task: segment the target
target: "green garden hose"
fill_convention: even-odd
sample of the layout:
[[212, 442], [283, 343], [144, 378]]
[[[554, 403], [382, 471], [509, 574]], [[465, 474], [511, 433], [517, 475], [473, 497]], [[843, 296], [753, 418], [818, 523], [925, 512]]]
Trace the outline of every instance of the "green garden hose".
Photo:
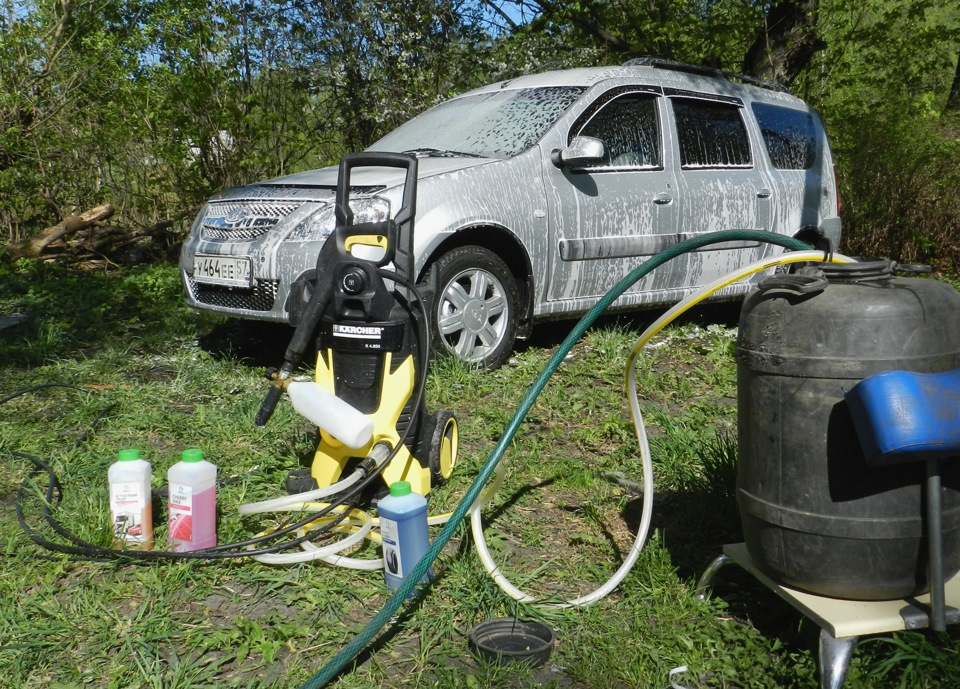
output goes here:
[[527, 392], [483, 466], [432, 545], [380, 611], [357, 636], [301, 687], [301, 689], [319, 689], [339, 674], [344, 667], [356, 657], [388, 622], [417, 586], [480, 495], [483, 487], [492, 475], [515, 434], [546, 384], [563, 361], [566, 355], [601, 314], [633, 284], [659, 266], [682, 254], [710, 244], [733, 241], [748, 241], [775, 244], [790, 250], [807, 250], [812, 247], [800, 240], [760, 230], [725, 230], [700, 235], [680, 242], [668, 249], [657, 254], [630, 272], [608, 291], [577, 323], [552, 356]]

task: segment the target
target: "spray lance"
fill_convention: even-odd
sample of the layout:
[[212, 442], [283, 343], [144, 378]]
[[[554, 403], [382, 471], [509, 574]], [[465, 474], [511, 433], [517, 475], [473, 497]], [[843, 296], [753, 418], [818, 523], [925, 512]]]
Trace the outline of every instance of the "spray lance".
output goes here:
[[[284, 361], [280, 369], [271, 368], [266, 370], [266, 376], [272, 383], [255, 419], [255, 426], [264, 427], [271, 417], [282, 394], [289, 384], [292, 375], [302, 361], [303, 356], [324, 312], [328, 306], [333, 289], [332, 280], [319, 280], [310, 294], [309, 299], [284, 355]], [[326, 241], [322, 247], [317, 260], [316, 275], [322, 275], [330, 271], [337, 259], [337, 250], [334, 242]]]

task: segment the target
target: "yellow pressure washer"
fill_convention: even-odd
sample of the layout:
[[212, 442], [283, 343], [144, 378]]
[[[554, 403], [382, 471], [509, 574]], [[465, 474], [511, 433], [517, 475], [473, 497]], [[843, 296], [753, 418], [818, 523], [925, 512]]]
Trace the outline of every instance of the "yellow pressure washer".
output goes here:
[[[272, 384], [255, 421], [257, 426], [265, 426], [283, 390], [287, 389], [309, 343], [315, 338], [318, 352], [314, 383], [372, 421], [372, 431], [361, 447], [349, 447], [321, 424], [318, 444], [309, 472], [293, 472], [287, 480], [287, 490], [293, 494], [333, 485], [351, 464], [370, 472], [371, 458], [389, 450], [391, 456], [381, 475], [385, 484], [407, 480], [415, 492], [425, 495], [450, 477], [457, 458], [458, 432], [455, 416], [447, 410], [427, 414], [420, 401], [429, 358], [429, 310], [414, 282], [413, 236], [416, 199], [417, 159], [409, 155], [388, 153], [362, 153], [345, 156], [340, 163], [335, 203], [336, 227], [319, 254], [317, 268], [293, 283], [288, 307], [296, 329], [279, 370], [267, 370]], [[357, 167], [392, 167], [406, 170], [401, 208], [391, 218], [378, 222], [356, 222], [349, 198], [351, 173]], [[426, 298], [436, 290], [427, 285]]]

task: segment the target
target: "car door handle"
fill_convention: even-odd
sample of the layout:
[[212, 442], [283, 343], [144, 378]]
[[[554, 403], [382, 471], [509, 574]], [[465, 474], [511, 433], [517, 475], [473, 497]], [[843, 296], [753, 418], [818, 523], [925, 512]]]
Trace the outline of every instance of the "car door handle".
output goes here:
[[665, 205], [671, 203], [673, 199], [671, 194], [667, 193], [661, 193], [653, 196], [653, 203], [660, 205]]
[[763, 198], [761, 199], [769, 198], [772, 194], [771, 190], [765, 188], [761, 188], [763, 189], [758, 190], [756, 194], [758, 198]]

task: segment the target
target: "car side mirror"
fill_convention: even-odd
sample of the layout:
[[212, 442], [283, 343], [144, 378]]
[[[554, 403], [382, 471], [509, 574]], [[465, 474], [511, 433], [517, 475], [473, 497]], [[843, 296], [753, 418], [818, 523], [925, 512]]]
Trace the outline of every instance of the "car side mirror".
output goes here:
[[557, 168], [587, 166], [602, 163], [606, 156], [604, 143], [600, 139], [586, 136], [577, 136], [572, 139], [569, 146], [562, 149], [554, 149], [551, 154], [551, 160]]

